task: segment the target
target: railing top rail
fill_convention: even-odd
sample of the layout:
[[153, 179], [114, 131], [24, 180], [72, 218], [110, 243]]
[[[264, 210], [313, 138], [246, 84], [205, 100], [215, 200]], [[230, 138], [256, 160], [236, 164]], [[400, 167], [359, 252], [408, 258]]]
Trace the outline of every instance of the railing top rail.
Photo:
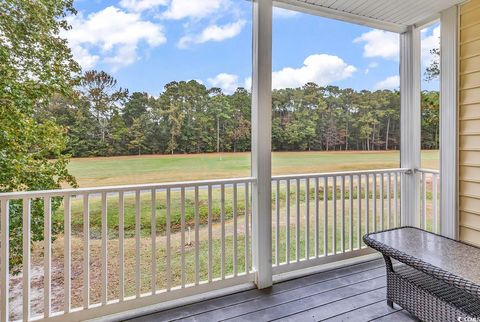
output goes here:
[[379, 169], [371, 170], [349, 171], [335, 172], [321, 173], [299, 174], [273, 176], [271, 180], [278, 180], [299, 179], [303, 179], [321, 177], [343, 176], [356, 175], [378, 174], [383, 173], [404, 173], [411, 169], [405, 168], [393, 168], [389, 169]]
[[[61, 189], [37, 191], [25, 191], [0, 193], [0, 199], [7, 199], [36, 198], [73, 195], [107, 193], [114, 193], [136, 191], [141, 190], [185, 188], [239, 183], [250, 183], [255, 182], [255, 178], [251, 177], [243, 177], [245, 178], [222, 179], [176, 182], [172, 182], [132, 185], [110, 186], [101, 187]], [[410, 169], [404, 168], [391, 168], [389, 169], [361, 170], [357, 171], [328, 172], [324, 173], [314, 173], [302, 174], [282, 175], [272, 176], [272, 180], [305, 179], [310, 178], [340, 176], [378, 174], [383, 173], [405, 173]], [[439, 173], [439, 170], [422, 169], [418, 169], [417, 172], [434, 173]]]
[[216, 179], [212, 180], [189, 181], [181, 182], [172, 182], [147, 184], [131, 185], [111, 186], [84, 188], [77, 188], [49, 190], [35, 191], [25, 191], [0, 193], [0, 199], [8, 200], [10, 199], [33, 198], [37, 198], [58, 196], [79, 195], [85, 194], [112, 193], [137, 191], [157, 189], [158, 190], [164, 189], [189, 188], [227, 184], [236, 184], [251, 183], [255, 181], [255, 178], [251, 177], [246, 177], [244, 178]]
[[427, 173], [436, 174], [440, 174], [440, 171], [438, 170], [433, 169], [429, 169], [419, 168], [421, 169], [417, 169], [414, 171], [421, 173]]

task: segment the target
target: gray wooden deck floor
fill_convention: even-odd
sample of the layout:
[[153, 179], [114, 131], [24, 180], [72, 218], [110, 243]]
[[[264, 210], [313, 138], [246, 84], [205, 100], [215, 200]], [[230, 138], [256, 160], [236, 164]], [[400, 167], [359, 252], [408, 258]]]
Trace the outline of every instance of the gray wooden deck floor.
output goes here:
[[398, 307], [392, 309], [388, 307], [385, 300], [386, 286], [384, 260], [375, 260], [279, 283], [266, 290], [250, 290], [233, 294], [140, 317], [129, 321], [136, 322], [181, 320], [186, 321], [271, 321], [275, 320], [290, 321], [382, 321], [416, 321], [409, 313]]

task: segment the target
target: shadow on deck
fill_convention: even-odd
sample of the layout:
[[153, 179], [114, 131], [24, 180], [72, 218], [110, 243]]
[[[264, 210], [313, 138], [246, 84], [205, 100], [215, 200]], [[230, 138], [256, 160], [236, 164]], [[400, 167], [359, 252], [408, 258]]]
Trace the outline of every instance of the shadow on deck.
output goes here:
[[388, 307], [385, 300], [386, 290], [385, 269], [383, 260], [378, 259], [311, 275], [275, 284], [271, 288], [264, 290], [254, 289], [208, 300], [135, 318], [129, 321], [135, 322], [180, 320], [185, 321], [270, 321], [274, 320], [291, 321], [373, 321], [417, 321], [414, 317], [396, 305], [394, 309]]

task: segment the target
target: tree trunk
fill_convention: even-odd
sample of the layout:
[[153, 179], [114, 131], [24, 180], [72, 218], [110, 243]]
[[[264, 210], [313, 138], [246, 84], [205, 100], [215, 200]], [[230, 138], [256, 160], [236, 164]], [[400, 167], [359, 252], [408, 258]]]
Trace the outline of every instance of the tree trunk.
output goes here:
[[347, 123], [346, 129], [345, 142], [345, 151], [348, 151], [348, 140], [349, 130], [348, 132], [349, 128]]
[[370, 149], [370, 146], [368, 150], [372, 149], [373, 150], [374, 150], [375, 144], [375, 136], [376, 126], [374, 123], [372, 134], [371, 147]]
[[217, 115], [217, 153], [219, 153], [220, 145], [219, 132], [220, 128], [219, 123], [219, 118]]
[[390, 118], [389, 116], [387, 123], [386, 133], [385, 146], [385, 150], [388, 151], [389, 134], [390, 122]]

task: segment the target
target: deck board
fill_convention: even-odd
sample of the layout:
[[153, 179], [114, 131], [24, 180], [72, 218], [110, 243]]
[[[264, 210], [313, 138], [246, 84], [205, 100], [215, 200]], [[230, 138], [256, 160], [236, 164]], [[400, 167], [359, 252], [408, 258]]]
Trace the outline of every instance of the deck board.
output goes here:
[[169, 321], [179, 320], [184, 321], [270, 321], [274, 320], [291, 321], [316, 321], [329, 319], [333, 321], [351, 320], [356, 321], [368, 321], [376, 319], [380, 321], [388, 321], [390, 317], [404, 321], [414, 321], [410, 315], [399, 308], [392, 309], [387, 306], [385, 300], [385, 269], [381, 260], [374, 260], [346, 267], [323, 272], [279, 283], [266, 290], [260, 290], [254, 289], [175, 308], [136, 318], [128, 321], [134, 322]]

